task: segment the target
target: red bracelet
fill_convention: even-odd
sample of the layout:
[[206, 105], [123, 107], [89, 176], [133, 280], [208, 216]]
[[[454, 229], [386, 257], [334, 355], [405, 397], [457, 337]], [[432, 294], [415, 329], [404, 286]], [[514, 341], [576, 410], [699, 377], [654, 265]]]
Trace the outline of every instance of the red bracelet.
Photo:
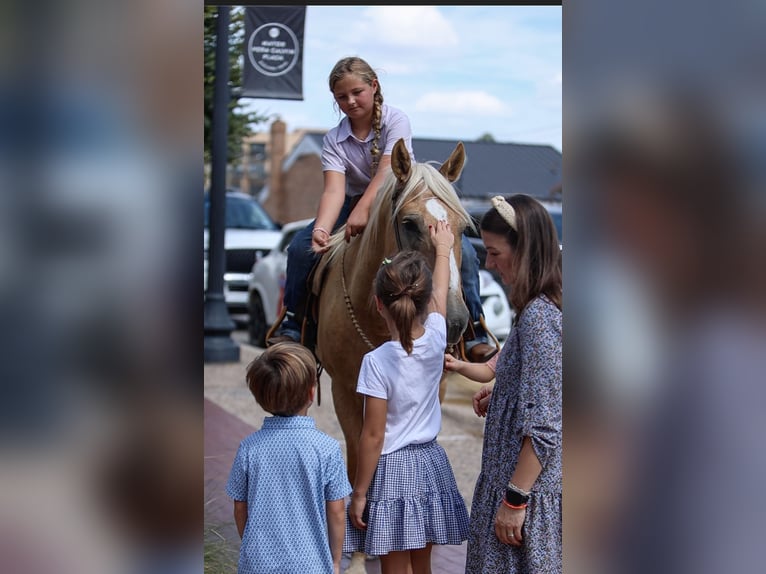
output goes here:
[[503, 504], [512, 509], [517, 510], [524, 509], [527, 507], [527, 503], [517, 506], [512, 505], [509, 503], [504, 499], [502, 500]]

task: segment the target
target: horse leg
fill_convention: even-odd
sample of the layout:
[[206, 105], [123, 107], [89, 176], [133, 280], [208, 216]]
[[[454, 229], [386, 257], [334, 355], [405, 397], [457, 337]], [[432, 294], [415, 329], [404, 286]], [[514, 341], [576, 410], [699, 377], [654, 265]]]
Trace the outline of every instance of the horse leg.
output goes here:
[[[359, 414], [363, 412], [363, 398], [355, 392], [355, 380], [352, 386], [346, 385], [337, 380], [333, 379], [332, 391], [336, 414], [346, 442], [348, 480], [353, 484], [355, 478], [358, 459], [358, 447], [364, 418]], [[354, 552], [344, 574], [366, 574], [366, 568], [365, 563], [366, 557], [363, 552]]]
[[447, 386], [447, 372], [445, 371], [442, 375], [439, 386], [439, 404], [443, 404], [446, 394]]
[[362, 396], [357, 394], [355, 390], [356, 380], [350, 386], [333, 378], [332, 387], [333, 401], [337, 417], [346, 442], [347, 468], [349, 481], [353, 484], [355, 478], [358, 455], [358, 447], [363, 421], [362, 415], [364, 402]]

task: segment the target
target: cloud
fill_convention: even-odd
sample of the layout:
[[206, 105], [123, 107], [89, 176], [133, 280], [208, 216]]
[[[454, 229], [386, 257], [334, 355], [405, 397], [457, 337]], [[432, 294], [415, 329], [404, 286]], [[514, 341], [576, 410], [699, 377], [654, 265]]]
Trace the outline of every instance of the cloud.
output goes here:
[[510, 111], [506, 104], [494, 96], [482, 91], [454, 91], [452, 92], [429, 92], [420, 97], [415, 104], [415, 110], [423, 112], [454, 114], [469, 114], [478, 116], [495, 115], [507, 115]]
[[371, 42], [394, 46], [401, 48], [415, 47], [415, 48], [456, 46], [459, 40], [457, 32], [436, 6], [370, 6], [363, 14], [364, 19], [361, 24], [362, 37]]

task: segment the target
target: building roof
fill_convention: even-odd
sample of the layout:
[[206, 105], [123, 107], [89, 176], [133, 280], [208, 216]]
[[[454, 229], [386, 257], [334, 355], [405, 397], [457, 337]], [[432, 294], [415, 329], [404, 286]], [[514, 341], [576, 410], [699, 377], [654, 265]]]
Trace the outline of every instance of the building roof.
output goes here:
[[[551, 198], [554, 189], [561, 181], [562, 155], [553, 147], [549, 145], [464, 141], [466, 156], [466, 162], [460, 177], [454, 184], [459, 195], [464, 198], [487, 198], [496, 195], [503, 195], [507, 196], [518, 193], [524, 193], [537, 198]], [[421, 138], [413, 138], [413, 147], [416, 159], [420, 162], [429, 161], [443, 162], [455, 148], [459, 140], [444, 140]]]
[[[466, 163], [459, 179], [453, 184], [461, 198], [487, 199], [495, 195], [508, 195], [524, 193], [539, 199], [560, 200], [562, 160], [562, 154], [551, 145], [463, 141], [466, 153]], [[447, 159], [460, 140], [434, 139], [413, 137], [413, 151], [418, 162], [436, 162], [440, 164]], [[284, 159], [283, 169], [287, 170], [297, 158], [308, 153], [321, 154], [323, 132], [307, 132]]]

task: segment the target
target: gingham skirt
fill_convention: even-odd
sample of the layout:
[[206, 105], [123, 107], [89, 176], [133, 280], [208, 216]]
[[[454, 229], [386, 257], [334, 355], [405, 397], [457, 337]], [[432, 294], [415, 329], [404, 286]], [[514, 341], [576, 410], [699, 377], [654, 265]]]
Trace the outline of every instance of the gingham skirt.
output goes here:
[[410, 445], [380, 457], [367, 497], [367, 530], [359, 530], [352, 524], [347, 512], [343, 552], [362, 552], [372, 556], [385, 555], [392, 551], [401, 551], [423, 548], [429, 543], [440, 545], [459, 545], [468, 538], [469, 518], [464, 500], [458, 489], [454, 475], [445, 451], [435, 440], [428, 443]]

